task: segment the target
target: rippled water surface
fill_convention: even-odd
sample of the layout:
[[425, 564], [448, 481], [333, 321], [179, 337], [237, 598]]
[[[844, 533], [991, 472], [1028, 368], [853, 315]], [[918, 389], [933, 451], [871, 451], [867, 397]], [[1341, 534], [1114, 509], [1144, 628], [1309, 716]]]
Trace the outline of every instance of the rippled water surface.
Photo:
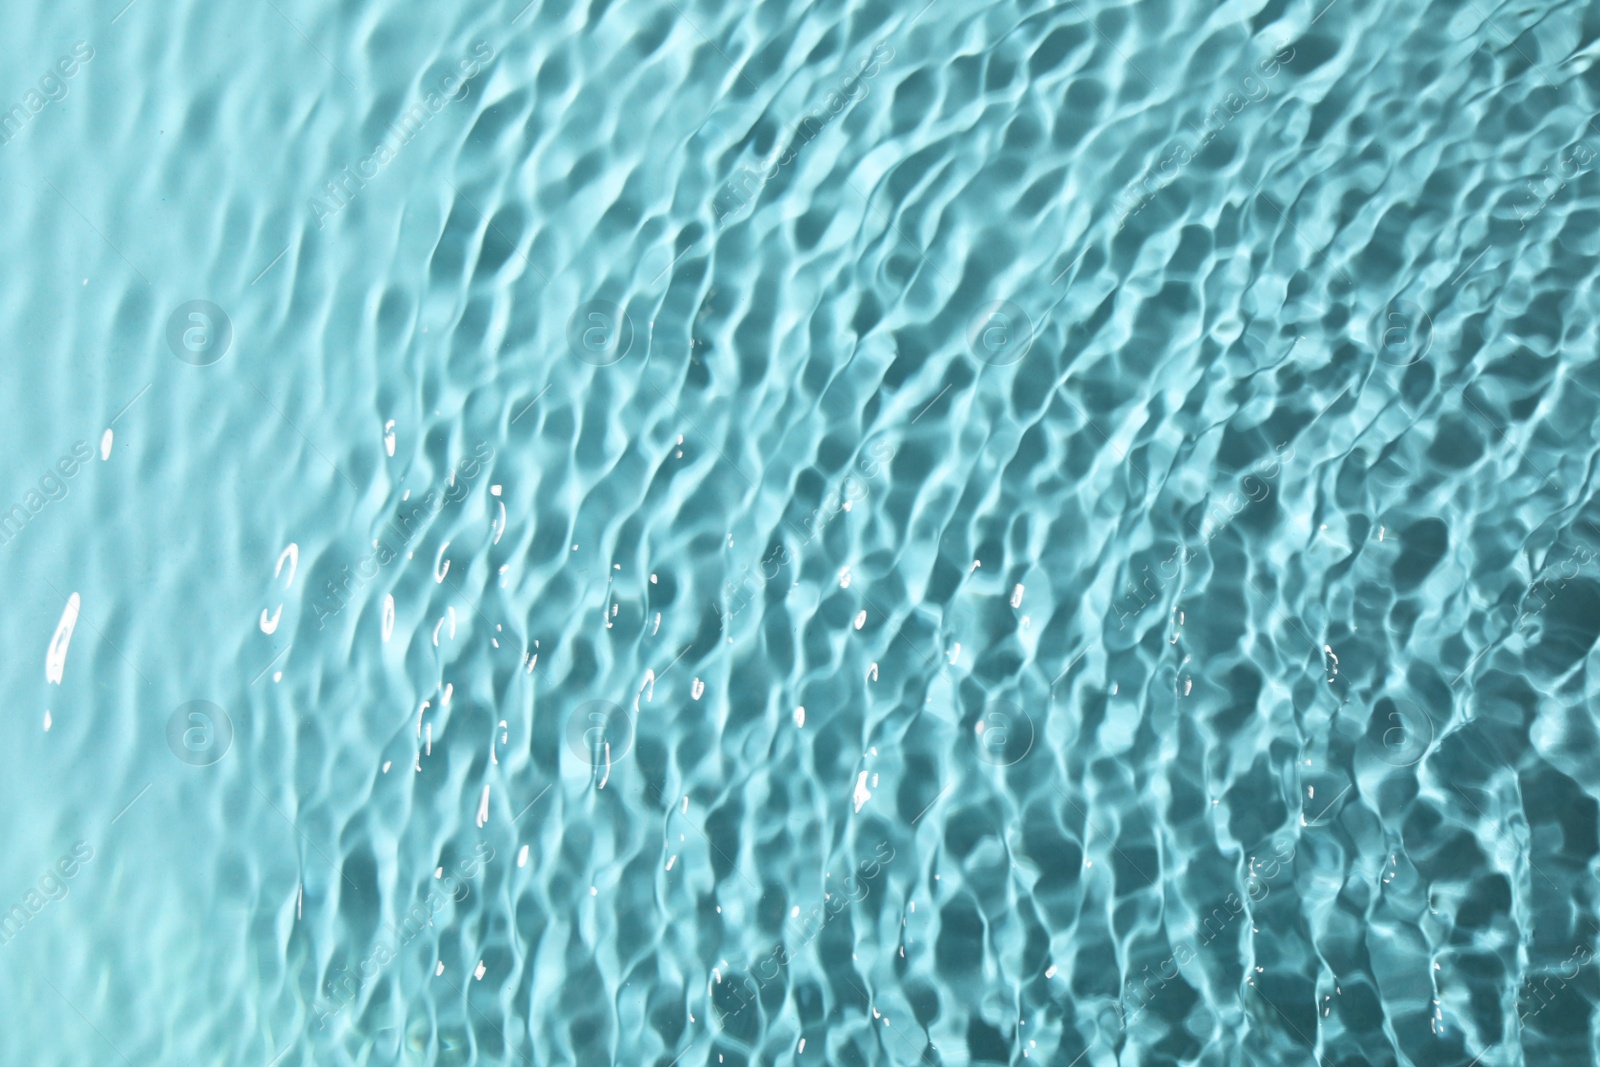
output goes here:
[[739, 4], [708, 0], [512, 0], [508, 3], [26, 0], [7, 9], [0, 119], [5, 248], [0, 578], [6, 741], [0, 749], [0, 1065], [1060, 1065], [1562, 1065], [1600, 1062], [1600, 777], [1592, 666], [1600, 627], [1596, 253], [1600, 253], [1600, 16], [1582, 3], [968, 1]]

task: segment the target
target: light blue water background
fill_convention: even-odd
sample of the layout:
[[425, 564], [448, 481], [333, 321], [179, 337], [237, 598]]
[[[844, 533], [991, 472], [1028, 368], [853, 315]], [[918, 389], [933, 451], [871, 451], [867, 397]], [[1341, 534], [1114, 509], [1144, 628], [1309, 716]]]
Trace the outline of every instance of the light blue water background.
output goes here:
[[1585, 4], [963, 2], [744, 4], [683, 0], [455, 4], [70, 0], [10, 6], [0, 47], [0, 236], [10, 264], [0, 295], [0, 664], [6, 695], [0, 765], [0, 1066], [276, 1067], [413, 1064], [1567, 1065], [1600, 1062], [1594, 646], [1600, 631], [1600, 509], [1595, 502], [1598, 21]]

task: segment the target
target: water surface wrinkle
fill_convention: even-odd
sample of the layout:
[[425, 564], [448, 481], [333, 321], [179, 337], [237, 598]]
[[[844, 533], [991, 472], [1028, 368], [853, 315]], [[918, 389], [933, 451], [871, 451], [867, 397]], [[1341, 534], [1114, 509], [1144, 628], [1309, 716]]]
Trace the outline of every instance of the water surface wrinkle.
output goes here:
[[0, 109], [11, 284], [2, 288], [0, 664], [10, 695], [0, 756], [0, 1066], [735, 1065], [1508, 1067], [1600, 1063], [1600, 778], [1592, 664], [1600, 631], [1600, 504], [1597, 499], [1600, 30], [1584, 5], [1352, 0], [914, 0], [741, 5], [703, 0], [66, 3], [15, 8]]

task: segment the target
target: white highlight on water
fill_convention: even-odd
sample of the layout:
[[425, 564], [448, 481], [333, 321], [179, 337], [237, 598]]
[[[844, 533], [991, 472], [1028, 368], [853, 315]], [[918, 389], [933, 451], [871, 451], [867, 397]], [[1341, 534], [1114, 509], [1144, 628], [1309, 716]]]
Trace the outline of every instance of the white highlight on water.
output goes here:
[[[280, 577], [286, 560], [289, 564], [289, 574], [284, 583], [285, 590], [291, 587], [297, 570], [298, 560], [298, 543], [291, 542], [278, 557], [274, 573], [275, 578]], [[262, 632], [269, 635], [275, 633], [280, 623], [284, 604], [280, 603], [276, 611], [270, 617], [266, 609], [262, 609], [258, 626]]]
[[856, 813], [858, 813], [866, 802], [871, 799], [871, 794], [867, 789], [868, 771], [861, 771], [858, 777], [852, 797]]
[[57, 626], [48, 648], [45, 668], [48, 681], [60, 685], [63, 678], [65, 663], [70, 643], [80, 612], [80, 595], [75, 591], [69, 597], [63, 614]]

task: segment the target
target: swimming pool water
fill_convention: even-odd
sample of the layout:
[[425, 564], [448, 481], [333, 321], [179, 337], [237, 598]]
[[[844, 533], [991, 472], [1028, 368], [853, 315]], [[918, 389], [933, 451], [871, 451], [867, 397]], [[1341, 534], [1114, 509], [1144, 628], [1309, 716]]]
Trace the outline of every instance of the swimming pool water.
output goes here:
[[572, 1064], [1535, 1065], [1600, 1063], [1595, 641], [1600, 635], [1600, 509], [1595, 500], [1600, 25], [1583, 4], [1034, 0], [736, 5], [709, 0], [62, 3], [13, 9], [0, 97], [0, 177], [8, 194], [0, 570], [8, 742], [0, 751], [0, 1065]]

